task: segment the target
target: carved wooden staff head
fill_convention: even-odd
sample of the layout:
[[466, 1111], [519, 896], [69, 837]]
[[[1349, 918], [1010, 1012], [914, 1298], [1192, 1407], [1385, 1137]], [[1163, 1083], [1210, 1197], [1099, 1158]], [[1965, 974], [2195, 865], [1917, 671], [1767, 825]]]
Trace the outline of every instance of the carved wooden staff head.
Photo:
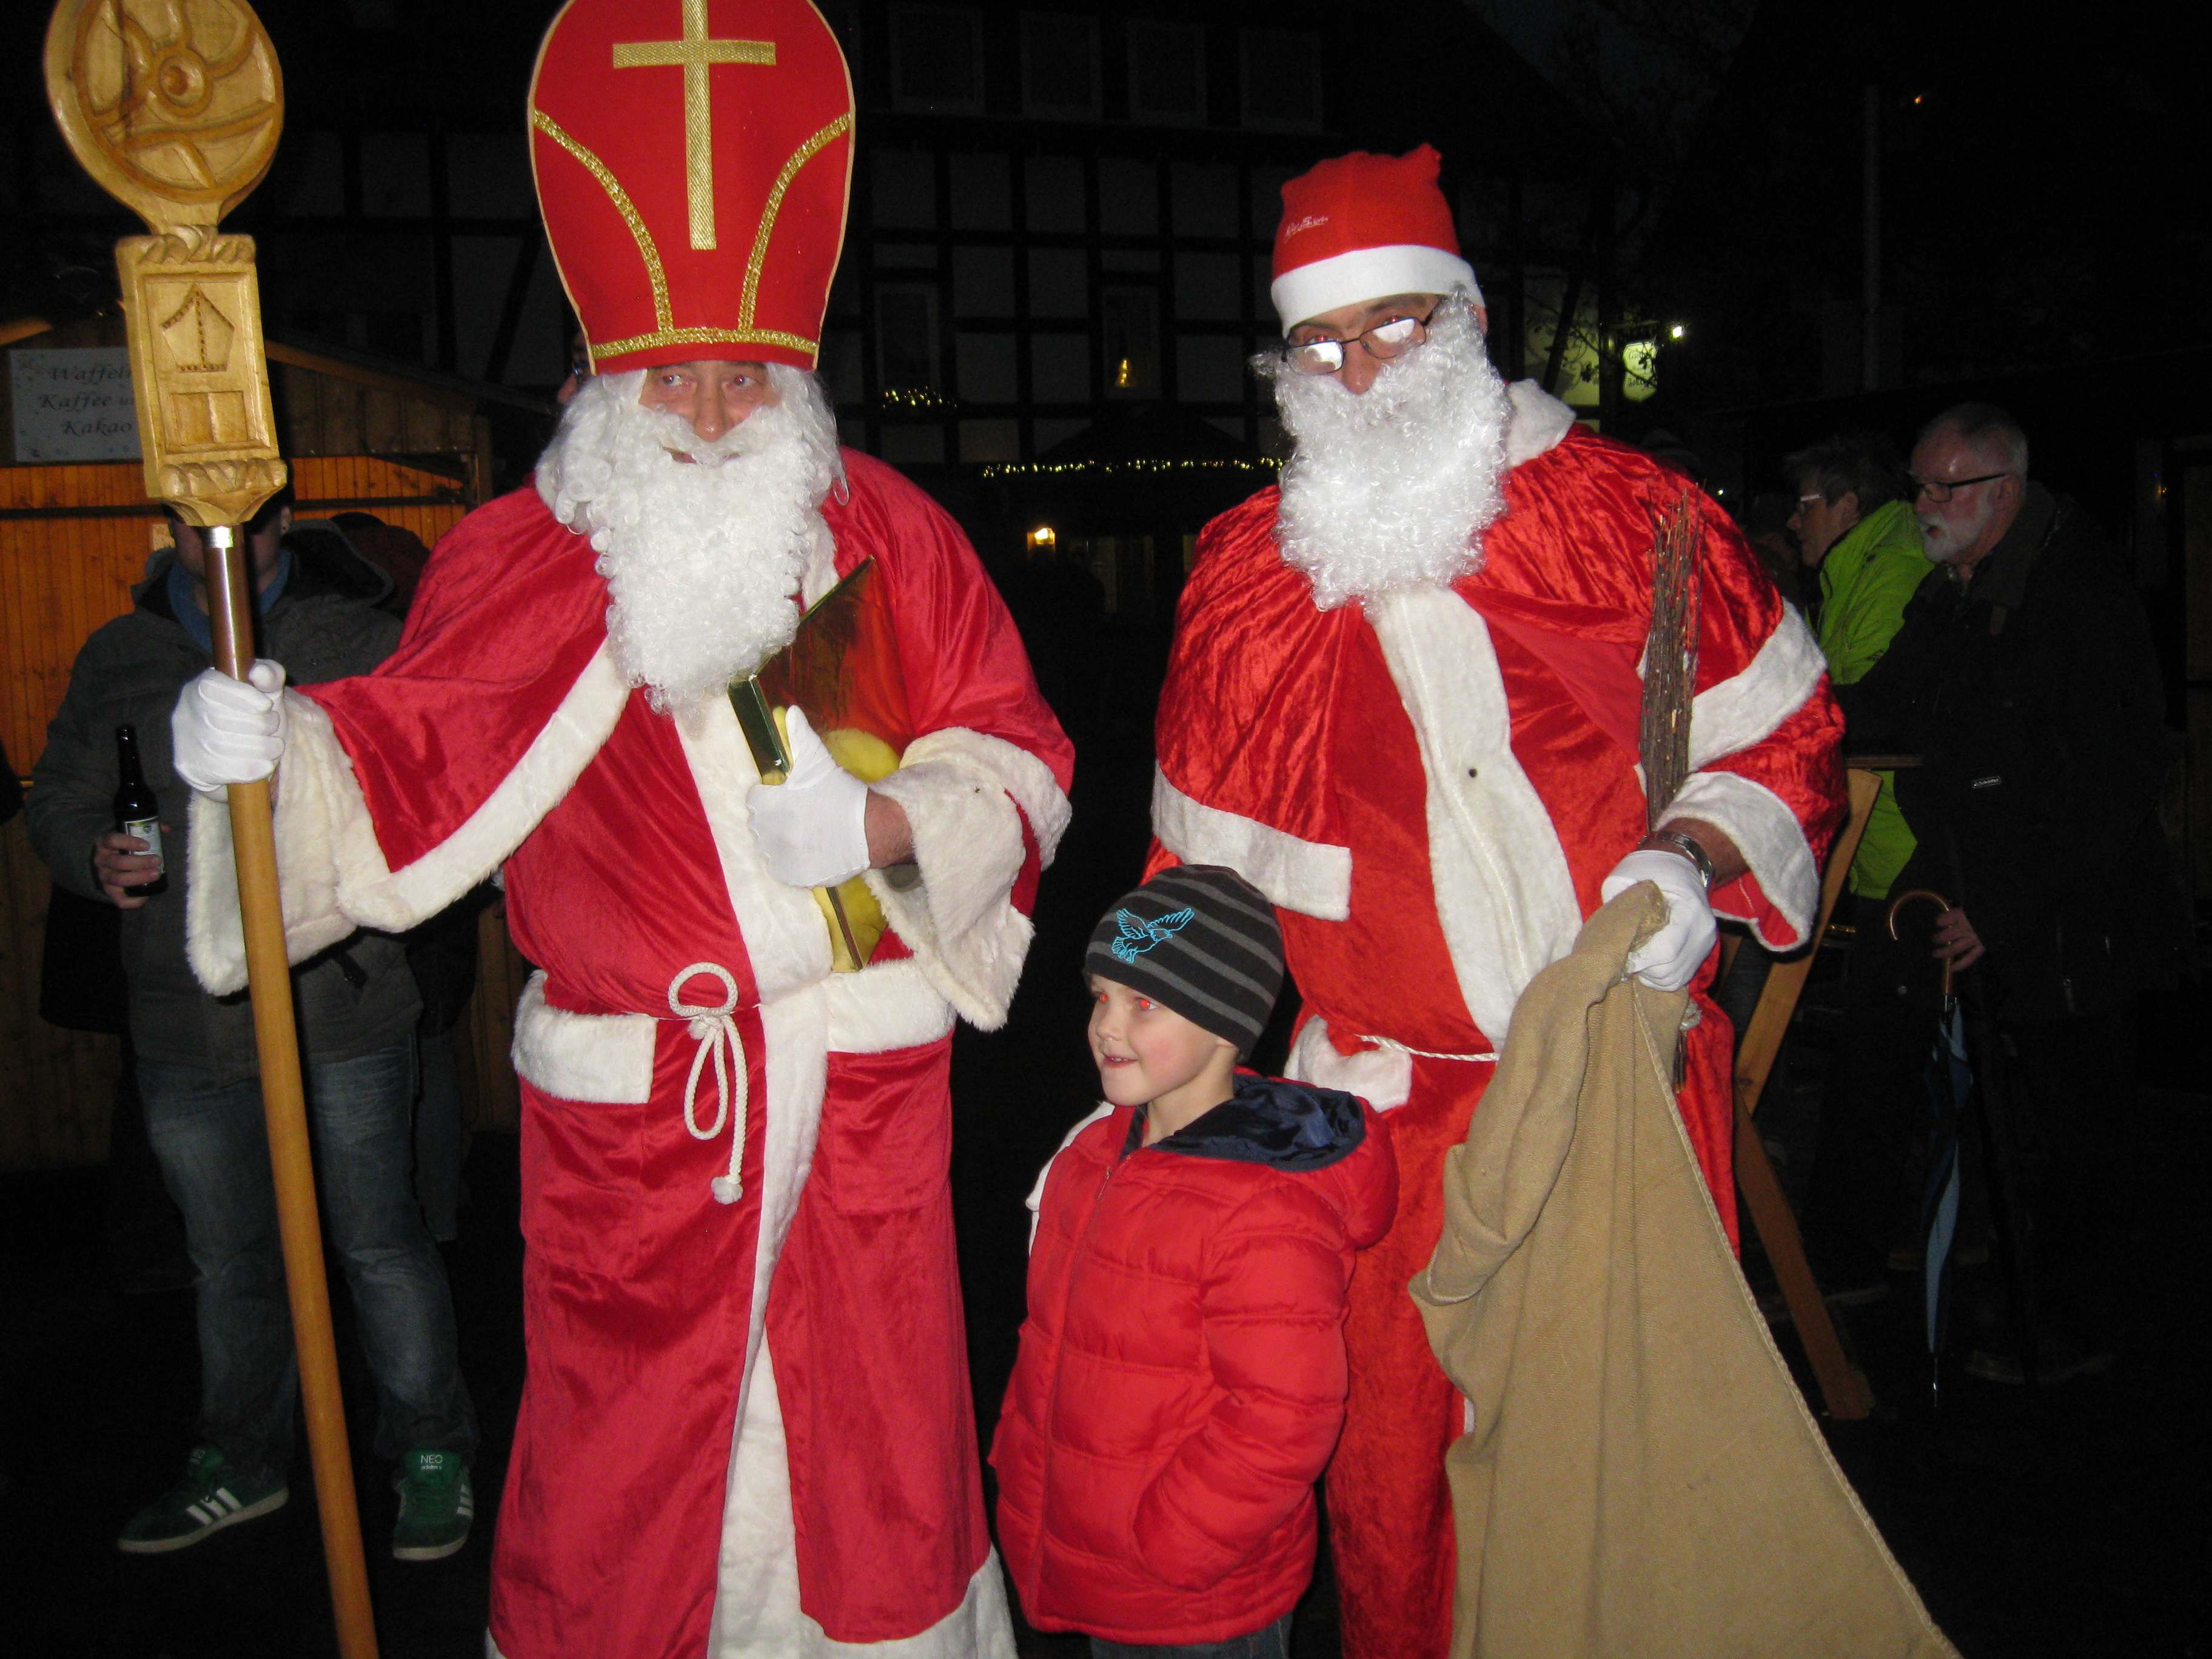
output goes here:
[[135, 398], [149, 496], [171, 503], [186, 522], [203, 527], [243, 523], [285, 483], [270, 396], [252, 238], [220, 234], [217, 224], [267, 173], [281, 131], [284, 97], [276, 52], [258, 19], [244, 0], [59, 0], [50, 22], [44, 61], [49, 100], [58, 126], [82, 165], [103, 188], [143, 218], [153, 234], [120, 240], [116, 252], [131, 356]]

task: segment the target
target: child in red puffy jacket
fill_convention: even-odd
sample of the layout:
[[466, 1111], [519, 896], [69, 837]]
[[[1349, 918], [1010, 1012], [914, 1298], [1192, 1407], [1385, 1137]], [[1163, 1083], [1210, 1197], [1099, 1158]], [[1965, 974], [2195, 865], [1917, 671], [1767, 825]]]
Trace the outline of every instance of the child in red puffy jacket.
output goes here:
[[1280, 940], [1269, 902], [1227, 868], [1171, 867], [1122, 899], [1095, 930], [1085, 961], [1096, 1000], [1088, 1032], [1107, 1103], [1073, 1133], [1039, 1182], [1022, 1343], [993, 1449], [1001, 1549], [1031, 1625], [1090, 1632], [1097, 1659], [1164, 1652], [1218, 1659], [1285, 1659], [1291, 1613], [1311, 1575], [1317, 1529], [1313, 1488], [1339, 1437], [1347, 1382], [1342, 1327], [1352, 1252], [1380, 1238], [1395, 1207], [1396, 1174], [1383, 1121], [1352, 1096], [1238, 1070], [1267, 1019], [1282, 978]]

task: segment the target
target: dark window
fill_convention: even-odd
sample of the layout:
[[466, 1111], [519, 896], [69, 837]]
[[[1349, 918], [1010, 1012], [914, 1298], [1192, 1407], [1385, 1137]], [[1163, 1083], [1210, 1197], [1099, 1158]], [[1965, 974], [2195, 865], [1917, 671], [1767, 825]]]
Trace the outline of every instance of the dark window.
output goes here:
[[877, 151], [872, 158], [875, 223], [881, 228], [930, 228], [936, 223], [936, 180], [934, 156], [926, 152], [884, 149]]
[[1155, 291], [1148, 288], [1109, 288], [1103, 292], [1102, 334], [1104, 354], [1104, 382], [1109, 397], [1138, 398], [1157, 396], [1159, 387], [1158, 306]]
[[1095, 20], [1086, 16], [1060, 14], [1024, 14], [1021, 20], [1024, 110], [1029, 115], [1062, 119], [1097, 119], [1100, 111], [1097, 33]]
[[1131, 118], [1137, 121], [1180, 125], [1202, 123], [1205, 115], [1203, 31], [1195, 24], [1133, 19], [1127, 26]]
[[1080, 233], [1086, 228], [1085, 187], [1083, 162], [1077, 158], [1066, 156], [1036, 156], [1027, 159], [1024, 166], [1027, 227], [1031, 232]]
[[934, 287], [913, 283], [880, 285], [877, 291], [878, 384], [883, 392], [934, 390], [939, 385], [938, 294]]
[[983, 103], [979, 21], [975, 12], [953, 8], [903, 5], [894, 7], [890, 17], [893, 102], [900, 110], [943, 113], [981, 113]]
[[1322, 125], [1319, 67], [1321, 46], [1316, 36], [1298, 32], [1254, 28], [1246, 30], [1243, 35], [1244, 116], [1247, 125], [1275, 130], [1312, 131]]

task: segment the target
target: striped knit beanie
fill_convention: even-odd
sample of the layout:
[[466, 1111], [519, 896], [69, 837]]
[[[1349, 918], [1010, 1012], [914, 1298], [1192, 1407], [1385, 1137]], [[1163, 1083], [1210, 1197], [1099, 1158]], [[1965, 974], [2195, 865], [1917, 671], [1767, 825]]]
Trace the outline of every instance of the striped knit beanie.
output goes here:
[[1273, 908], [1259, 892], [1225, 866], [1176, 865], [1120, 899], [1095, 927], [1085, 952], [1085, 972], [1135, 989], [1237, 1046], [1240, 1058], [1249, 1054], [1269, 1019], [1283, 975], [1282, 948]]

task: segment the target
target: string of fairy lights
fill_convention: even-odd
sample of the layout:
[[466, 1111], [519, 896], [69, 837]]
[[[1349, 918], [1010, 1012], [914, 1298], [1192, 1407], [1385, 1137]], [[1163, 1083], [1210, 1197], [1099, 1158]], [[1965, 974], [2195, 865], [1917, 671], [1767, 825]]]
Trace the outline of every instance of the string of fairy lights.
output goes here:
[[980, 477], [988, 479], [1089, 475], [1102, 477], [1210, 472], [1271, 473], [1280, 469], [1281, 462], [1270, 457], [1252, 459], [1143, 459], [1073, 460], [1061, 462], [994, 463], [983, 465]]

